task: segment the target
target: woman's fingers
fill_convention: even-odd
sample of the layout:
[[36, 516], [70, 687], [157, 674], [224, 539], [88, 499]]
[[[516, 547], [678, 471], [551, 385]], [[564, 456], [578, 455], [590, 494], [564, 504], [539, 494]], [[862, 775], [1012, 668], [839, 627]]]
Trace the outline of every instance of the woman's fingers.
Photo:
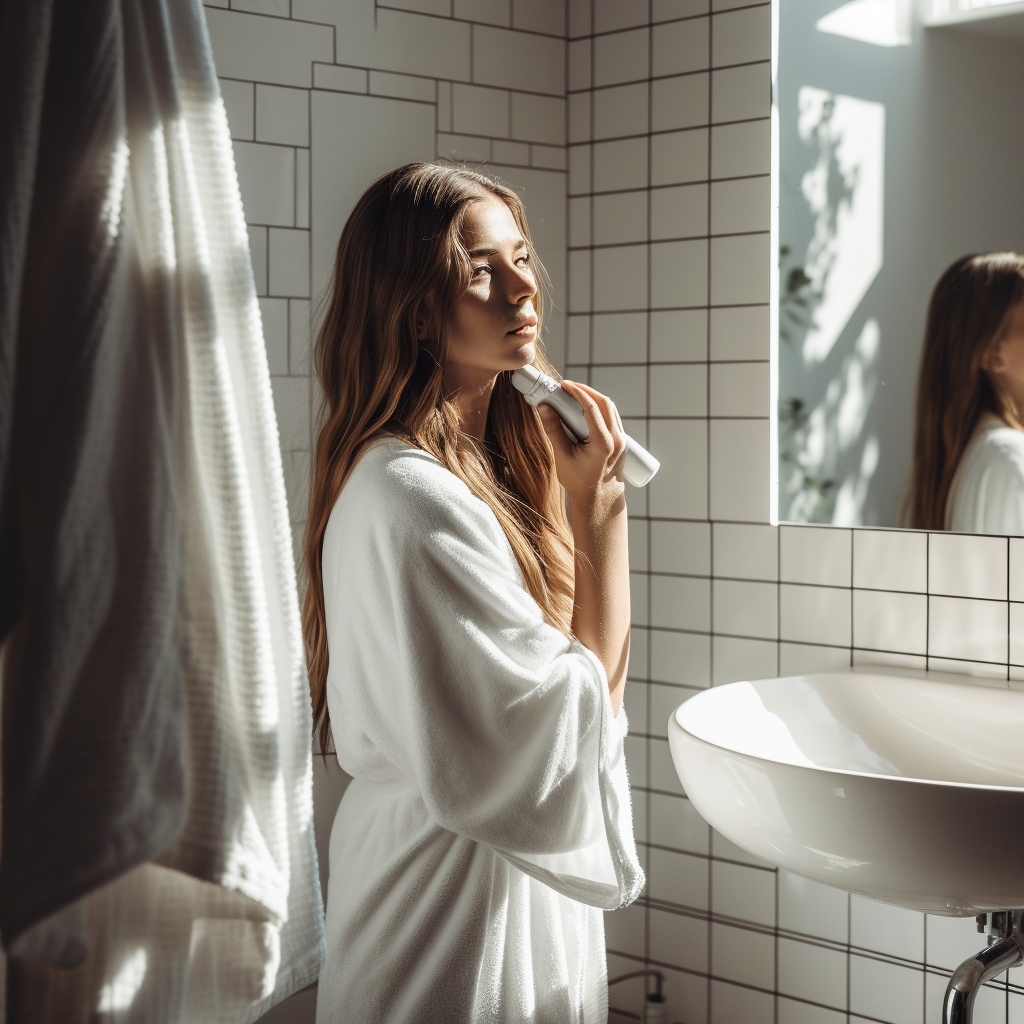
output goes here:
[[591, 395], [600, 410], [605, 421], [605, 426], [614, 445], [616, 458], [621, 454], [625, 447], [623, 437], [624, 432], [618, 411], [613, 401], [607, 396], [586, 385], [578, 385]]
[[562, 381], [570, 385], [566, 389], [582, 406], [592, 435], [597, 431], [608, 451], [609, 461], [617, 473], [624, 456], [625, 448], [621, 419], [613, 402], [606, 396], [587, 385]]
[[604, 410], [594, 396], [603, 397], [592, 389], [577, 382], [562, 380], [562, 386], [580, 404], [592, 438], [596, 432], [599, 437], [611, 443], [612, 437]]
[[614, 436], [617, 428], [621, 433], [621, 424], [614, 404], [610, 398], [588, 385], [580, 384], [580, 388], [590, 395], [600, 410], [606, 427], [610, 434]]

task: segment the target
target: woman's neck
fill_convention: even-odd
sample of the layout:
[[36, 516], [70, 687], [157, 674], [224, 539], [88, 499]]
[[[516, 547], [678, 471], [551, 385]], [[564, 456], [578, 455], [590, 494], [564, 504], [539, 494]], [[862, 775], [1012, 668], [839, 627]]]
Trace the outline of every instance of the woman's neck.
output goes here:
[[464, 432], [482, 442], [485, 434], [490, 402], [496, 378], [495, 374], [489, 374], [485, 371], [474, 373], [463, 370], [453, 377], [446, 373], [445, 380], [446, 390], [453, 394], [453, 401], [459, 413], [461, 428]]
[[1004, 392], [999, 392], [999, 410], [993, 415], [1004, 425], [1020, 431], [1024, 431], [1024, 425], [1018, 412], [1019, 405], [1015, 397]]

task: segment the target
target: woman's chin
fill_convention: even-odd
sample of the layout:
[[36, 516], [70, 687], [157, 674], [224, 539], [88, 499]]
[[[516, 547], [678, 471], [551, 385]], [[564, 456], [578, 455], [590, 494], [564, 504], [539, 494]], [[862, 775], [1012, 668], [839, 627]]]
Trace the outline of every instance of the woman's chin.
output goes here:
[[536, 357], [537, 350], [535, 337], [520, 344], [510, 353], [509, 360], [511, 369], [517, 369], [532, 363]]

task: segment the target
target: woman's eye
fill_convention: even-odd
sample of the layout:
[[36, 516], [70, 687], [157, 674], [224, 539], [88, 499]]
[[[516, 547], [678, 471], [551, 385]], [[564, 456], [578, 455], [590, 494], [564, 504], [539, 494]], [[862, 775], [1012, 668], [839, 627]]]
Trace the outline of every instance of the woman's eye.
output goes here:
[[521, 263], [527, 265], [531, 262], [528, 254], [520, 257], [517, 261], [517, 263]]
[[474, 268], [473, 275], [474, 277], [478, 276], [482, 271], [491, 272], [490, 266], [486, 265], [480, 265]]

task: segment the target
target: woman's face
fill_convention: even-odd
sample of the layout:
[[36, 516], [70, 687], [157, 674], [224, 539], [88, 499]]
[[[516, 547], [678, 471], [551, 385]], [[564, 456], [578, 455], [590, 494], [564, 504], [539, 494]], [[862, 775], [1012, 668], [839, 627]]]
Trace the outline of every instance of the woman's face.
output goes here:
[[534, 302], [537, 290], [527, 245], [509, 208], [497, 197], [471, 203], [465, 214], [462, 241], [471, 258], [472, 276], [468, 289], [455, 303], [452, 314], [446, 352], [445, 375], [451, 385], [458, 386], [492, 378], [500, 371], [516, 369], [532, 362], [536, 353], [537, 318]]
[[985, 354], [982, 365], [989, 375], [998, 393], [1011, 399], [1018, 417], [1024, 416], [1024, 302], [1020, 302], [1012, 311], [1006, 330]]

